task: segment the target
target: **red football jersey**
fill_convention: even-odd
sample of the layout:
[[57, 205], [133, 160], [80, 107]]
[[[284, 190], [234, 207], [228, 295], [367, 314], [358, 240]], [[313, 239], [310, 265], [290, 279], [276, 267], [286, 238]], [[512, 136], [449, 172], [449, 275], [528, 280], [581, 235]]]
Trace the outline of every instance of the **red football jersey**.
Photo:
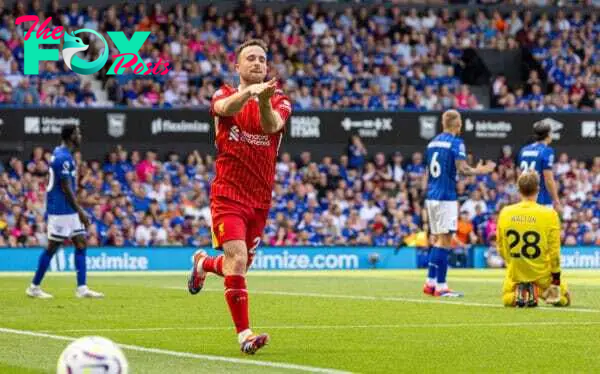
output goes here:
[[[230, 117], [221, 117], [216, 115], [214, 111], [214, 104], [219, 100], [236, 93], [237, 89], [224, 84], [213, 96], [211, 103], [210, 113], [215, 119], [217, 156], [215, 161], [216, 175], [211, 187], [211, 196], [223, 196], [255, 208], [266, 209], [270, 208], [277, 156], [283, 135], [283, 128], [280, 132], [273, 134], [266, 134], [261, 128], [258, 99], [250, 98], [239, 113]], [[286, 122], [292, 112], [290, 99], [278, 89], [271, 98], [272, 107]]]

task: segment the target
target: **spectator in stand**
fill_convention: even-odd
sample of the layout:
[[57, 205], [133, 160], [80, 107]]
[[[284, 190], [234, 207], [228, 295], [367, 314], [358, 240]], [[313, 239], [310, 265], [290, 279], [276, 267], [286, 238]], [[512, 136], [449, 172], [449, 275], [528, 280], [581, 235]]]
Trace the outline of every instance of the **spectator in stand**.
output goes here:
[[455, 247], [460, 247], [462, 248], [467, 246], [472, 245], [477, 243], [477, 236], [474, 230], [473, 224], [469, 218], [469, 212], [463, 209], [460, 214], [457, 226], [457, 231], [453, 239]]
[[145, 160], [141, 161], [136, 167], [137, 179], [143, 183], [151, 183], [153, 180], [157, 170], [158, 166], [156, 160], [156, 151], [147, 151]]
[[[406, 15], [398, 6], [347, 8], [341, 12], [326, 11], [316, 4], [279, 13], [267, 8], [260, 18], [251, 2], [243, 6], [244, 13], [219, 14], [217, 5], [205, 6], [175, 4], [172, 8], [157, 4], [150, 9], [143, 5], [134, 11], [127, 4], [102, 8], [90, 6], [84, 9], [72, 4], [65, 9], [54, 3], [46, 12], [39, 2], [33, 2], [27, 12], [53, 18], [53, 24], [67, 27], [67, 31], [84, 27], [107, 31], [152, 31], [148, 41], [139, 52], [146, 63], [169, 62], [171, 71], [155, 79], [133, 80], [130, 73], [117, 77], [106, 74], [109, 64], [96, 75], [104, 84], [110, 103], [82, 97], [79, 78], [60, 63], [55, 70], [41, 66], [39, 78], [12, 76], [13, 72], [22, 71], [24, 57], [23, 32], [29, 25], [0, 24], [0, 69], [12, 85], [27, 79], [36, 93], [13, 95], [5, 88], [0, 88], [0, 101], [20, 104], [67, 105], [65, 100], [58, 102], [47, 98], [57, 95], [43, 87], [59, 87], [51, 82], [57, 80], [66, 86], [65, 93], [74, 92], [77, 106], [125, 105], [136, 107], [206, 107], [214, 91], [224, 82], [232, 84], [234, 48], [249, 37], [263, 38], [273, 44], [272, 70], [282, 80], [282, 86], [299, 108], [371, 109], [386, 110], [455, 108], [477, 110], [487, 105], [467, 91], [460, 79], [464, 70], [463, 51], [471, 47], [503, 50], [521, 47], [529, 50], [539, 65], [527, 80], [522, 95], [516, 95], [516, 87], [509, 87], [504, 76], [494, 80], [492, 106], [513, 110], [599, 110], [597, 32], [599, 21], [595, 13], [585, 14], [567, 9], [550, 16], [542, 9], [521, 13], [514, 9], [473, 10], [463, 7], [457, 10], [410, 9]], [[94, 60], [101, 46], [95, 41], [84, 53], [87, 60]], [[26, 11], [24, 6], [5, 12], [6, 16], [15, 17]], [[118, 53], [112, 44], [111, 52]]]
[[357, 169], [361, 170], [365, 163], [365, 159], [367, 155], [367, 151], [361, 139], [358, 135], [354, 135], [350, 137], [350, 142], [348, 148], [348, 167], [352, 169]]

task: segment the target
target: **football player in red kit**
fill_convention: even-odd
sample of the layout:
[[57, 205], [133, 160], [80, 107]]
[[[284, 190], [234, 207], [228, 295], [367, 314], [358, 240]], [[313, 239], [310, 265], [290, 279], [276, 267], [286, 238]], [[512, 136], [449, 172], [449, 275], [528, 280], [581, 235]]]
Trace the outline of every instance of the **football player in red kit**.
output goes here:
[[269, 342], [268, 334], [254, 334], [250, 328], [249, 319], [249, 296], [247, 291], [245, 274], [252, 263], [255, 251], [260, 241], [271, 203], [271, 197], [274, 181], [276, 160], [283, 135], [284, 126], [291, 113], [291, 102], [277, 86], [276, 79], [265, 82], [267, 74], [267, 47], [263, 41], [254, 39], [245, 42], [236, 50], [237, 60], [236, 69], [240, 77], [240, 84], [237, 88], [224, 85], [213, 95], [210, 112], [215, 119], [217, 156], [216, 161], [216, 175], [211, 187], [210, 203], [211, 207], [213, 246], [223, 250], [223, 254], [215, 257], [210, 257], [201, 249], [194, 254], [194, 263], [188, 283], [189, 292], [194, 295], [201, 291], [208, 271], [224, 277], [225, 296], [237, 333], [242, 353], [253, 354]]

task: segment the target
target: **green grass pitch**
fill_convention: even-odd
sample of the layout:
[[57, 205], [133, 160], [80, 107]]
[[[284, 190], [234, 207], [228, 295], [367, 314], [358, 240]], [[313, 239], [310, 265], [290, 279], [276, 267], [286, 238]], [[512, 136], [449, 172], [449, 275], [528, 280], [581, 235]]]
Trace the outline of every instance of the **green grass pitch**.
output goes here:
[[490, 270], [449, 270], [450, 286], [466, 293], [462, 299], [441, 300], [421, 295], [425, 271], [275, 272], [256, 272], [249, 275], [251, 322], [256, 332], [271, 333], [271, 344], [250, 358], [241, 354], [223, 296], [221, 278], [209, 277], [203, 291], [194, 297], [187, 293], [185, 273], [89, 274], [90, 286], [106, 293], [105, 300], [82, 300], [74, 298], [75, 274], [49, 275], [42, 286], [56, 297], [52, 300], [29, 300], [24, 292], [30, 281], [31, 274], [0, 274], [0, 373], [53, 373], [60, 353], [68, 343], [66, 339], [98, 334], [130, 347], [124, 350], [133, 373], [285, 373], [333, 370], [366, 373], [419, 372], [435, 373], [448, 372], [529, 372], [533, 373], [596, 372], [600, 366], [600, 274], [593, 271], [565, 271], [563, 276], [569, 283], [573, 296], [573, 308], [543, 308], [518, 310], [500, 307], [500, 293], [503, 272]]

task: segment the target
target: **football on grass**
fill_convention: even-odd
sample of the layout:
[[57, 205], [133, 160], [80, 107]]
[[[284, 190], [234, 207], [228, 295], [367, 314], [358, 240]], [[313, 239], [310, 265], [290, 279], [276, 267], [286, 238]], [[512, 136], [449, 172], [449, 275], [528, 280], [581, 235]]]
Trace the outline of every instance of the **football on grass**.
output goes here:
[[121, 349], [115, 343], [108, 339], [101, 337], [92, 336], [79, 338], [66, 347], [59, 358], [57, 368], [57, 374], [85, 374], [89, 373], [118, 374], [128, 374], [128, 363]]

